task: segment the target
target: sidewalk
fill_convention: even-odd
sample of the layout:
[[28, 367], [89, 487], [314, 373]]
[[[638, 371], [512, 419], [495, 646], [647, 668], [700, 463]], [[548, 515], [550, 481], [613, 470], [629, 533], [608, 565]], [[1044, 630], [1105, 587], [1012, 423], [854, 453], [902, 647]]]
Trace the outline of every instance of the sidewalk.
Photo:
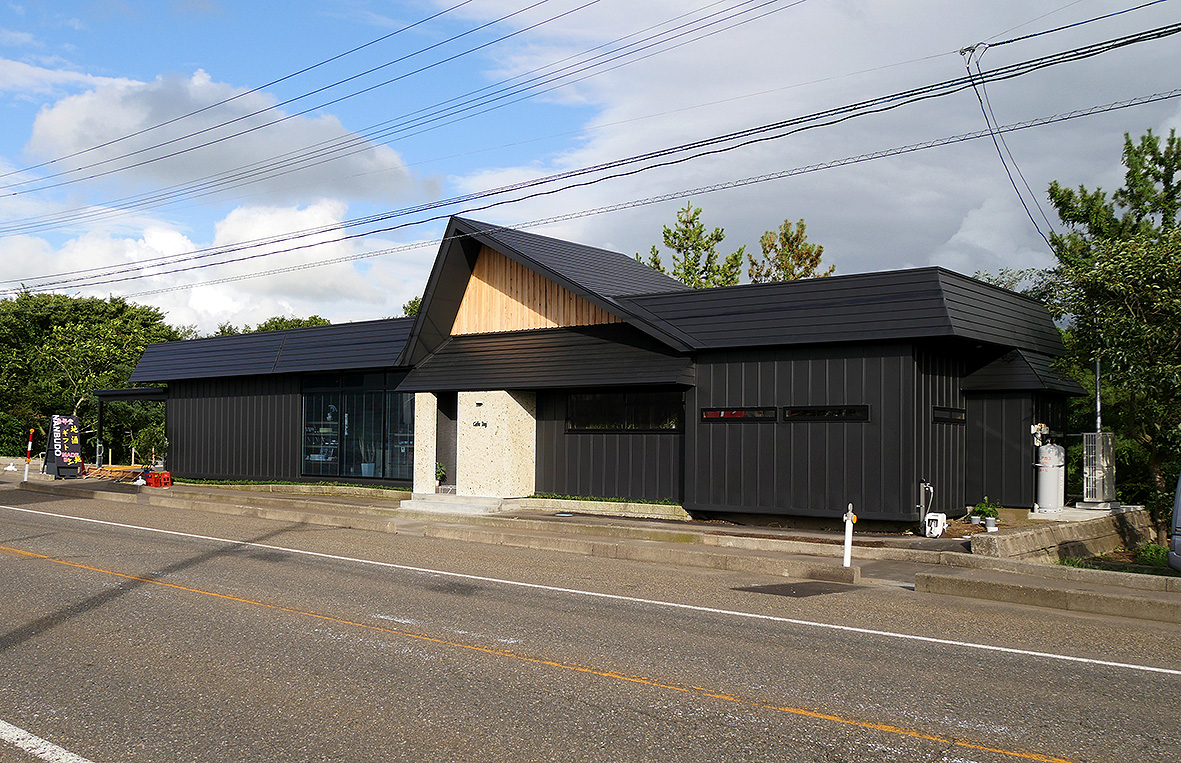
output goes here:
[[[90, 498], [182, 510], [253, 516], [271, 520], [308, 523], [664, 564], [721, 569], [849, 584], [902, 586], [923, 592], [1181, 624], [1181, 578], [1102, 571], [1011, 559], [972, 555], [966, 540], [907, 536], [855, 536], [852, 567], [842, 567], [842, 536], [838, 533], [730, 525], [725, 523], [636, 519], [533, 510], [481, 515], [458, 515], [406, 510], [400, 504], [406, 493], [365, 488], [340, 490], [321, 487], [321, 494], [292, 493], [178, 484], [170, 488], [152, 488], [89, 480], [49, 481], [38, 479], [19, 485], [22, 489], [69, 498]], [[16, 482], [20, 478], [4, 474], [3, 481]]]

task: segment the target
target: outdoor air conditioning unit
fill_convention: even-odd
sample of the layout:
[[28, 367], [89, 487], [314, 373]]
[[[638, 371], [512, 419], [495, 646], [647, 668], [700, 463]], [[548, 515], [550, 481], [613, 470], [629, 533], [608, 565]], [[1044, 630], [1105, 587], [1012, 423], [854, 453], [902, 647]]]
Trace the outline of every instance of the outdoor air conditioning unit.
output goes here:
[[1114, 434], [1110, 432], [1083, 433], [1084, 452], [1083, 457], [1084, 499], [1085, 503], [1102, 503], [1116, 501], [1114, 451]]

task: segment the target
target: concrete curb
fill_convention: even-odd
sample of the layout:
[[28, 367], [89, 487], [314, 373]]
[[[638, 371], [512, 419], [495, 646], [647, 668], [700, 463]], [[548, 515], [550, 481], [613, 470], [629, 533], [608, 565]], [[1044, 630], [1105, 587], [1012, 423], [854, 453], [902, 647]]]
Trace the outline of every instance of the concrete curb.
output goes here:
[[1181, 600], [1170, 600], [1126, 593], [1119, 594], [1061, 587], [1035, 586], [1004, 580], [999, 574], [985, 577], [968, 577], [942, 573], [917, 573], [915, 580], [915, 591], [922, 592], [1089, 613], [1181, 624]]
[[21, 489], [73, 498], [107, 500], [166, 508], [255, 517], [264, 519], [396, 533], [397, 522], [412, 519], [423, 523], [422, 534], [428, 537], [587, 555], [643, 562], [738, 571], [833, 582], [858, 583], [861, 569], [830, 564], [694, 549], [687, 546], [699, 541], [694, 534], [679, 530], [653, 530], [641, 538], [618, 537], [618, 527], [582, 526], [579, 530], [600, 530], [605, 540], [595, 541], [552, 534], [556, 525], [542, 521], [493, 516], [463, 517], [464, 521], [479, 519], [482, 523], [513, 523], [511, 530], [438, 523], [441, 517], [436, 513], [404, 512], [395, 519], [351, 513], [339, 514], [191, 499], [182, 491], [171, 494], [162, 489], [142, 489], [137, 486], [118, 486], [100, 491], [63, 485], [21, 483]]

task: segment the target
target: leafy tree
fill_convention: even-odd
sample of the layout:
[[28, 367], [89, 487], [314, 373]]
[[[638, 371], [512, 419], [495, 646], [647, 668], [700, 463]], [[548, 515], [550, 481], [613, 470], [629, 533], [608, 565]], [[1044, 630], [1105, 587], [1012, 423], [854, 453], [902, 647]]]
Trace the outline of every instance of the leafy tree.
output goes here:
[[794, 227], [790, 220], [785, 220], [777, 231], [766, 231], [760, 239], [762, 254], [760, 259], [748, 254], [748, 274], [752, 283], [789, 281], [815, 277], [827, 277], [835, 271], [835, 266], [831, 265], [825, 270], [819, 270], [824, 246], [808, 242], [805, 221], [801, 218]]
[[330, 321], [318, 315], [314, 314], [306, 318], [302, 318], [279, 316], [272, 317], [260, 323], [252, 329], [243, 328], [243, 333], [247, 333], [278, 330], [330, 325]]
[[1049, 187], [1049, 197], [1062, 222], [1068, 226], [1067, 232], [1050, 234], [1051, 245], [1060, 263], [1090, 260], [1097, 243], [1130, 238], [1138, 234], [1159, 235], [1177, 226], [1181, 189], [1178, 185], [1178, 171], [1181, 167], [1181, 141], [1172, 130], [1162, 146], [1161, 138], [1149, 130], [1136, 142], [1126, 133], [1122, 159], [1126, 169], [1124, 186], [1113, 193], [1110, 200], [1102, 189], [1089, 190], [1082, 185], [1076, 190], [1064, 187], [1054, 180]]
[[[700, 219], [702, 209], [688, 205], [677, 213], [677, 225], [673, 228], [663, 226], [663, 244], [673, 251], [671, 276], [693, 288], [706, 288], [738, 284], [745, 250], [745, 246], [719, 260], [718, 247], [725, 237], [722, 227], [716, 227], [709, 233]], [[646, 261], [637, 254], [636, 259], [663, 273], [667, 273], [661, 259], [659, 250], [654, 244]]]
[[[36, 429], [34, 451], [43, 451], [48, 420], [52, 414], [73, 413], [81, 416], [84, 433], [93, 436], [96, 412], [92, 393], [95, 389], [127, 387], [129, 376], [147, 344], [180, 338], [179, 332], [163, 322], [163, 314], [154, 308], [136, 305], [121, 299], [76, 298], [60, 295], [22, 293], [11, 299], [0, 300], [0, 411], [5, 412], [3, 445], [7, 451], [17, 439], [22, 453], [29, 428]], [[83, 444], [93, 454], [93, 437]], [[121, 425], [120, 421], [107, 418], [113, 428]]]
[[1073, 321], [1068, 336], [1071, 353], [1078, 357], [1103, 359], [1105, 381], [1121, 389], [1126, 396], [1128, 434], [1144, 451], [1151, 483], [1147, 501], [1160, 534], [1165, 533], [1171, 505], [1172, 481], [1165, 468], [1181, 451], [1181, 230], [1174, 228], [1160, 235], [1154, 230], [1139, 231], [1130, 238], [1101, 241], [1091, 248], [1089, 261], [1070, 259], [1062, 264], [1063, 305]]
[[278, 330], [292, 329], [325, 325], [330, 325], [330, 321], [318, 315], [313, 314], [307, 318], [302, 318], [282, 316], [274, 316], [253, 327], [245, 323], [240, 329], [228, 321], [219, 324], [216, 331], [209, 336], [224, 336]]
[[1121, 500], [1148, 504], [1159, 534], [1169, 521], [1171, 481], [1181, 463], [1181, 354], [1178, 350], [1181, 320], [1181, 247], [1177, 225], [1181, 199], [1177, 181], [1181, 163], [1181, 143], [1173, 130], [1164, 141], [1150, 130], [1137, 141], [1124, 134], [1125, 184], [1109, 197], [1100, 189], [1068, 189], [1055, 182], [1049, 188], [1050, 199], [1068, 231], [1050, 235], [1058, 264], [1033, 286], [1055, 313], [1069, 322], [1064, 334], [1072, 367], [1087, 370], [1098, 360], [1103, 365], [1104, 418], [1117, 434], [1117, 459]]
[[421, 296], [417, 296], [406, 302], [402, 307], [403, 313], [403, 317], [416, 317], [421, 306]]

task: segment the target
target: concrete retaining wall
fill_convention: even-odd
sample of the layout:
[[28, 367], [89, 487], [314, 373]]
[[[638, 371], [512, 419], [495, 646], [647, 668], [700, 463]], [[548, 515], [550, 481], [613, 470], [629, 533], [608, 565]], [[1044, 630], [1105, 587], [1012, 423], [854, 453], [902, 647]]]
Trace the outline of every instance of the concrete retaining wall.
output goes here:
[[1121, 548], [1133, 548], [1154, 538], [1151, 519], [1145, 510], [1135, 510], [1121, 513], [1103, 516], [1084, 522], [1054, 523], [1045, 526], [998, 533], [982, 533], [972, 536], [972, 555], [1046, 562], [1055, 562], [1066, 557], [1092, 557]]

